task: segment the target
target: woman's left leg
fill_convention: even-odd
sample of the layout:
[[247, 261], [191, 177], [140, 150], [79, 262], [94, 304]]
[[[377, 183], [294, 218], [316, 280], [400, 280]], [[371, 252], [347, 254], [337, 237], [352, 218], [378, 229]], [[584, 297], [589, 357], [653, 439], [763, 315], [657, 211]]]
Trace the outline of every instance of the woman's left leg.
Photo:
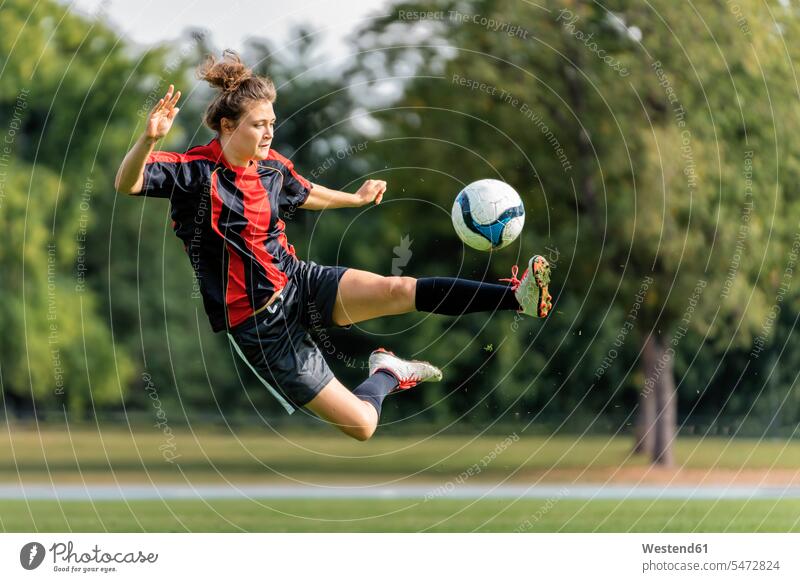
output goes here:
[[418, 279], [409, 277], [385, 276], [349, 268], [340, 280], [332, 316], [333, 322], [338, 325], [346, 325], [384, 316], [420, 311], [449, 315], [458, 315], [478, 311], [517, 310], [521, 306], [515, 295], [516, 285], [501, 285], [463, 279], [437, 277]]
[[386, 277], [365, 271], [350, 268], [345, 272], [340, 280], [332, 316], [333, 322], [337, 325], [343, 326], [389, 315], [397, 315], [415, 311], [416, 278], [391, 276]]
[[368, 440], [373, 434], [378, 424], [379, 414], [376, 406], [367, 399], [361, 398], [341, 384], [337, 379], [333, 378], [305, 407], [324, 420], [334, 425], [347, 435], [360, 441]]

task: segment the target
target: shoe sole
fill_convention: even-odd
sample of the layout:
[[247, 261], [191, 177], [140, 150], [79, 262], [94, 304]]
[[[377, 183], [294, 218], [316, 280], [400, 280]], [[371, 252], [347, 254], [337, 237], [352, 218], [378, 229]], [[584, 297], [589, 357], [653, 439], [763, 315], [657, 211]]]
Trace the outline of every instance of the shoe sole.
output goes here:
[[539, 291], [539, 295], [537, 305], [537, 317], [542, 318], [547, 316], [552, 308], [552, 297], [549, 292], [549, 286], [551, 278], [551, 270], [548, 261], [543, 257], [539, 255], [535, 255], [531, 260], [529, 267], [533, 271], [534, 280]]

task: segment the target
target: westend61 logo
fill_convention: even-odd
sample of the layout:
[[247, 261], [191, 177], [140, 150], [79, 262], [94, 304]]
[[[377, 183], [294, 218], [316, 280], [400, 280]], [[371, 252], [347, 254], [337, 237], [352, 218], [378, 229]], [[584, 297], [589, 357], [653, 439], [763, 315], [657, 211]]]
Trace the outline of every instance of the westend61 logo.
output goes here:
[[160, 555], [156, 553], [145, 553], [140, 550], [127, 552], [105, 552], [97, 544], [87, 551], [75, 551], [73, 542], [69, 541], [65, 543], [59, 542], [55, 543], [46, 551], [44, 546], [37, 542], [31, 542], [24, 545], [20, 552], [20, 564], [27, 570], [33, 570], [40, 566], [44, 560], [48, 551], [52, 557], [53, 570], [57, 572], [87, 573], [94, 572], [108, 573], [117, 571], [116, 564], [142, 564], [155, 563]]

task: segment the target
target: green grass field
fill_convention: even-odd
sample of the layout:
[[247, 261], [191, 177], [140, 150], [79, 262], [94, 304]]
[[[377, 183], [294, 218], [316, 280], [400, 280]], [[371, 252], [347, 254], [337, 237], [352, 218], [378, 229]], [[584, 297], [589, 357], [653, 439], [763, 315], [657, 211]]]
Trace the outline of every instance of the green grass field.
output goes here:
[[624, 502], [562, 500], [549, 503], [545, 500], [527, 499], [522, 501], [498, 500], [473, 501], [461, 500], [433, 500], [427, 502], [408, 500], [294, 500], [129, 502], [32, 502], [29, 507], [23, 502], [0, 502], [0, 529], [7, 532], [30, 531], [191, 532], [419, 532], [512, 532], [516, 530], [532, 532], [800, 532], [800, 501], [740, 501], [698, 502], [629, 500]]
[[[80, 428], [48, 425], [42, 428], [7, 425], [0, 429], [0, 482], [193, 482], [314, 482], [351, 481], [377, 483], [394, 481], [444, 483], [482, 459], [509, 435], [472, 436], [464, 435], [378, 436], [365, 444], [350, 440], [331, 430], [275, 433], [268, 429], [227, 432], [220, 430], [176, 428], [171, 441], [151, 426], [85, 425]], [[630, 456], [630, 437], [520, 436], [518, 440], [506, 448], [473, 479], [480, 480], [518, 482], [585, 482], [630, 481], [630, 474], [649, 474], [647, 459]], [[758, 482], [762, 473], [781, 474], [783, 480], [800, 477], [800, 441], [731, 439], [685, 437], [676, 443], [676, 462], [683, 472], [725, 472], [735, 475], [755, 472], [754, 481]], [[168, 463], [162, 453], [168, 443], [176, 458]]]
[[[490, 453], [508, 434], [474, 437], [466, 435], [379, 436], [368, 443], [353, 442], [332, 431], [278, 433], [251, 429], [239, 431], [176, 429], [169, 443], [176, 458], [171, 464], [163, 456], [166, 435], [152, 427], [116, 425], [53, 426], [5, 425], [0, 431], [0, 484], [244, 484], [321, 484], [424, 485], [433, 489], [452, 480]], [[435, 498], [431, 500], [262, 499], [256, 500], [94, 502], [0, 501], [0, 531], [344, 531], [361, 532], [448, 531], [615, 532], [638, 531], [800, 531], [800, 500], [772, 501], [585, 501], [570, 499], [490, 499], [478, 501]], [[681, 438], [676, 447], [677, 468], [670, 470], [651, 470], [645, 459], [629, 456], [630, 438], [557, 436], [553, 438], [521, 435], [469, 480], [469, 484], [491, 483], [524, 484], [678, 483], [700, 485], [763, 484], [799, 484], [800, 441], [770, 441]]]

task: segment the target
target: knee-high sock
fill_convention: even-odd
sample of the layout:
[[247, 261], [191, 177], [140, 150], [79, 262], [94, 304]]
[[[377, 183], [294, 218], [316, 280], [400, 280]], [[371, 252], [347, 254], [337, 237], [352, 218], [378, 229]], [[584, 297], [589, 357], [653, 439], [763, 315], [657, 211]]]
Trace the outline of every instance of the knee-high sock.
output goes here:
[[360, 399], [370, 403], [375, 407], [380, 417], [383, 400], [390, 392], [399, 385], [398, 380], [391, 374], [387, 372], [379, 370], [353, 390], [353, 394]]
[[501, 310], [516, 310], [520, 308], [511, 286], [488, 283], [457, 278], [436, 277], [418, 279], [416, 286], [416, 310], [445, 315], [458, 315], [475, 312]]

